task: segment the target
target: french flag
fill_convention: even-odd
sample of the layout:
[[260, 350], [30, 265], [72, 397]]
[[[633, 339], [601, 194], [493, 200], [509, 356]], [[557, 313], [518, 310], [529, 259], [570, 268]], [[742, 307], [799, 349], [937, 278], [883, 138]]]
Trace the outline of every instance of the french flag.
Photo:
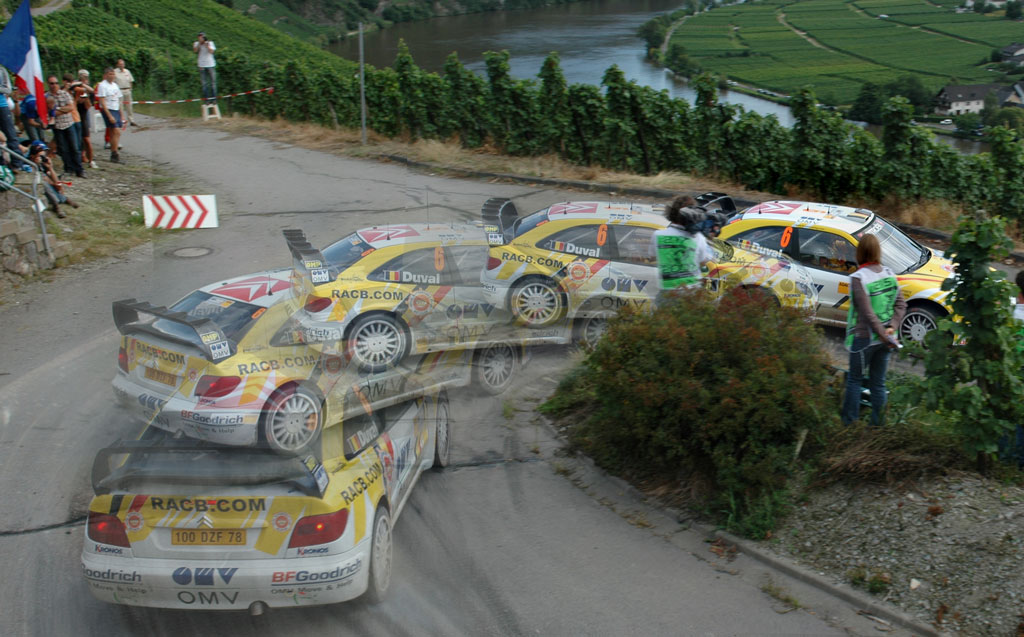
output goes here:
[[37, 41], [30, 11], [30, 0], [24, 0], [0, 34], [0, 64], [7, 68], [16, 72], [15, 85], [24, 92], [35, 95], [40, 122], [45, 126], [47, 125], [46, 87], [42, 71]]

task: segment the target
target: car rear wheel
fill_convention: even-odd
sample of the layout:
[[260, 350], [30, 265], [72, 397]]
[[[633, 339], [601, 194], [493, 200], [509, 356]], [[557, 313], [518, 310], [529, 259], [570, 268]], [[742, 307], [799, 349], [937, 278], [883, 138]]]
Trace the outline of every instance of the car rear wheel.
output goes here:
[[262, 430], [262, 438], [270, 448], [279, 453], [287, 455], [297, 455], [307, 451], [320, 434], [323, 423], [322, 401], [311, 391], [303, 387], [294, 385], [277, 390], [273, 393], [264, 408]]
[[393, 557], [393, 548], [391, 518], [388, 510], [382, 502], [378, 505], [373, 524], [373, 534], [371, 540], [371, 549], [370, 566], [367, 589], [364, 595], [364, 599], [371, 604], [381, 603], [386, 598], [390, 583]]
[[485, 393], [489, 395], [498, 395], [504, 392], [511, 384], [515, 376], [518, 366], [518, 360], [515, 347], [507, 343], [498, 343], [481, 349], [476, 355], [474, 363], [474, 379], [478, 387]]
[[357, 318], [348, 334], [348, 345], [353, 359], [363, 371], [378, 372], [394, 367], [406, 356], [409, 348], [409, 341], [406, 330], [398, 320], [388, 314], [373, 314]]
[[549, 279], [537, 277], [527, 279], [516, 284], [510, 298], [510, 310], [517, 320], [529, 327], [545, 327], [560, 319], [565, 309], [565, 297], [558, 285]]
[[927, 333], [937, 328], [939, 316], [934, 310], [920, 306], [910, 307], [899, 327], [899, 335], [901, 340], [906, 341], [914, 341], [923, 343]]
[[449, 466], [451, 457], [451, 444], [450, 411], [447, 397], [443, 395], [438, 399], [436, 415], [435, 448], [435, 454], [433, 467], [438, 469]]
[[582, 320], [579, 326], [577, 340], [585, 349], [592, 349], [607, 330], [608, 324], [608, 318], [604, 316], [594, 316]]

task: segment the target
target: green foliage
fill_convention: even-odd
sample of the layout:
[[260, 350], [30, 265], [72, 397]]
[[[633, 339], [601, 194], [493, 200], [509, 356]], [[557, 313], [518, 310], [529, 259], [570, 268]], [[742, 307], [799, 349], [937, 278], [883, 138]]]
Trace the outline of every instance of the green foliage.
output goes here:
[[948, 413], [963, 439], [968, 453], [976, 457], [983, 470], [997, 447], [998, 440], [1024, 418], [1024, 383], [1020, 372], [1024, 364], [1024, 355], [1016, 347], [1017, 327], [1012, 317], [1015, 287], [1006, 281], [1004, 272], [990, 269], [989, 264], [1006, 256], [1013, 245], [1006, 233], [1006, 221], [999, 217], [989, 217], [979, 210], [974, 216], [963, 216], [945, 255], [956, 262], [957, 277], [944, 281], [943, 289], [949, 291], [948, 301], [959, 321], [944, 317], [926, 339], [925, 378], [921, 386], [920, 396], [926, 409], [940, 409]]
[[848, 114], [849, 119], [878, 125], [882, 123], [881, 113], [885, 100], [885, 95], [881, 86], [868, 81], [862, 87]]
[[1009, 0], [1005, 6], [1005, 19], [1012, 20], [1020, 20], [1024, 15], [1024, 9], [1022, 9], [1022, 2], [1019, 0]]
[[836, 400], [825, 391], [828, 379], [820, 335], [800, 313], [742, 294], [725, 297], [719, 303], [700, 293], [687, 295], [648, 314], [625, 313], [611, 322], [609, 330], [583, 364], [585, 371], [559, 387], [548, 409], [577, 410], [591, 414], [589, 419], [572, 431], [572, 439], [604, 466], [638, 476], [669, 478], [698, 474], [716, 487], [712, 507], [724, 513], [732, 529], [756, 535], [769, 528], [785, 505], [784, 488], [801, 430], [820, 426], [837, 409]]
[[973, 131], [982, 125], [981, 115], [977, 113], [965, 113], [954, 117], [953, 118], [954, 124], [958, 130], [965, 132]]

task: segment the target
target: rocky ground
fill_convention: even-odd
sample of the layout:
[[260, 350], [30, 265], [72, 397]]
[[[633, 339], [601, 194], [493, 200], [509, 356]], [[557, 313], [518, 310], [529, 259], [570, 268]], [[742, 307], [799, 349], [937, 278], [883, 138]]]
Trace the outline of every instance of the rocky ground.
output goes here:
[[829, 576], [836, 581], [856, 585], [940, 629], [965, 635], [1024, 635], [1024, 489], [969, 475], [955, 475], [924, 480], [895, 488], [875, 485], [836, 485], [811, 494], [774, 533], [762, 546]]

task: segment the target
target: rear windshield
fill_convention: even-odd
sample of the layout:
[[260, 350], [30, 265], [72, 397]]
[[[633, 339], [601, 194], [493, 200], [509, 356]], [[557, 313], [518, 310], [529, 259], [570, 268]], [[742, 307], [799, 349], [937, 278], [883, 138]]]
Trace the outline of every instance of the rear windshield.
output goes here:
[[525, 217], [519, 218], [514, 222], [512, 230], [512, 238], [520, 237], [533, 229], [548, 219], [546, 209], [531, 214]]
[[[173, 311], [186, 313], [189, 318], [211, 320], [223, 333], [225, 338], [238, 342], [244, 335], [262, 312], [260, 307], [239, 301], [216, 296], [205, 292], [195, 291], [174, 304], [170, 309]], [[195, 330], [185, 325], [173, 321], [157, 318], [150, 327], [167, 335], [175, 340], [190, 343], [202, 348], [199, 337]]]
[[341, 271], [355, 264], [371, 246], [360, 238], [356, 233], [354, 233], [344, 238], [339, 240], [325, 248], [321, 252], [327, 263]]

